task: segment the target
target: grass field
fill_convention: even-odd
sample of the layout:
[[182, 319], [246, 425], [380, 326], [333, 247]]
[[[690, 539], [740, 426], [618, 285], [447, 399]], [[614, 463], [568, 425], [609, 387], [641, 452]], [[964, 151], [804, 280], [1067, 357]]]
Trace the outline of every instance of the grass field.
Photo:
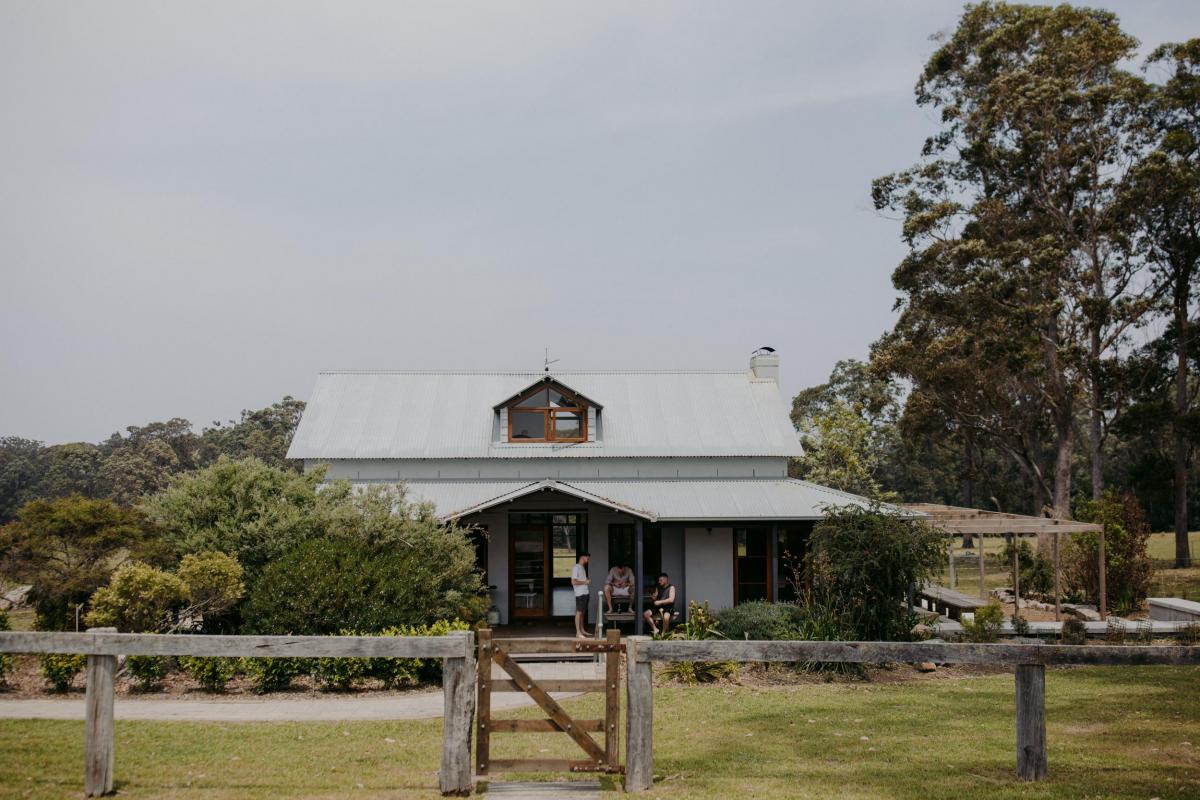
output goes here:
[[[1014, 781], [1013, 681], [1011, 675], [948, 677], [905, 683], [843, 683], [764, 687], [655, 688], [656, 783], [647, 798], [965, 798], [1200, 798], [1200, 668], [1144, 667], [1050, 671], [1047, 692], [1050, 781], [1025, 785]], [[129, 798], [232, 798], [435, 797], [441, 722], [236, 724], [121, 722], [118, 699], [116, 773], [119, 796]], [[0, 798], [62, 798], [81, 794], [82, 723], [6, 720], [0, 724]], [[563, 734], [495, 736], [494, 756], [573, 756]], [[580, 716], [600, 716], [598, 696], [567, 701], [569, 711]]]

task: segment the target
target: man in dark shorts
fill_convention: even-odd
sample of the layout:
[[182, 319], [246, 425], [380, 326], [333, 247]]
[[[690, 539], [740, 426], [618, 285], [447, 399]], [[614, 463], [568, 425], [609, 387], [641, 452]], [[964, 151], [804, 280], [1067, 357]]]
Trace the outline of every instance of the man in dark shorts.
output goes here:
[[590, 598], [589, 592], [590, 580], [587, 571], [587, 566], [590, 558], [588, 552], [581, 552], [577, 558], [577, 563], [573, 566], [571, 580], [575, 598], [575, 625], [577, 638], [590, 638], [584, 629]]
[[659, 575], [652, 603], [653, 608], [645, 610], [644, 617], [651, 627], [652, 632], [656, 635], [660, 632], [658, 627], [655, 623], [655, 616], [658, 616], [662, 624], [662, 633], [667, 634], [674, 609], [676, 598], [676, 588], [670, 583], [668, 574], [664, 572]]

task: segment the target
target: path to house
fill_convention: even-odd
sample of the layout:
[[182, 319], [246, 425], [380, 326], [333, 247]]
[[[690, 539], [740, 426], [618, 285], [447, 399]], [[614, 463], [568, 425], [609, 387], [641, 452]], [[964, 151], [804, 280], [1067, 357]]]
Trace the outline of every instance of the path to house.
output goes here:
[[[440, 691], [399, 694], [364, 693], [351, 695], [323, 694], [248, 696], [217, 698], [198, 696], [182, 699], [163, 696], [118, 696], [115, 703], [115, 718], [127, 720], [171, 720], [232, 722], [409, 720], [439, 718], [443, 712], [443, 697]], [[62, 698], [4, 699], [0, 694], [0, 718], [83, 720], [84, 700], [82, 696]], [[535, 680], [540, 677], [584, 679], [604, 677], [597, 665], [589, 662], [531, 663], [523, 665]], [[492, 697], [492, 709], [501, 710], [533, 705], [533, 700], [523, 693], [495, 693]], [[571, 693], [554, 693], [556, 700], [576, 696]]]

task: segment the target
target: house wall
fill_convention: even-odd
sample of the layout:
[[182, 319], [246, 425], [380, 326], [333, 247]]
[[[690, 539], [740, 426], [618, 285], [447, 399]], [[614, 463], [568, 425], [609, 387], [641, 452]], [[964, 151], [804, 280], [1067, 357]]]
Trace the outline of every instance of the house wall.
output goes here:
[[354, 481], [391, 482], [406, 480], [469, 479], [508, 479], [659, 478], [782, 478], [787, 476], [787, 459], [766, 457], [660, 458], [601, 458], [562, 457], [558, 458], [420, 459], [343, 459], [326, 462], [305, 460], [305, 471], [311, 470], [323, 462], [328, 465], [327, 477]]
[[682, 549], [684, 554], [685, 596], [684, 607], [691, 602], [708, 602], [712, 611], [733, 605], [733, 588], [734, 576], [732, 527], [690, 527], [685, 529], [686, 543]]

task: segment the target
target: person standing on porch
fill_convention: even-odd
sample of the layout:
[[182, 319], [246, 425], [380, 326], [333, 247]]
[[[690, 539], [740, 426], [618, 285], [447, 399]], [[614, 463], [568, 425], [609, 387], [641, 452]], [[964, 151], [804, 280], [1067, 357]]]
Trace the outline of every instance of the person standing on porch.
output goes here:
[[587, 570], [590, 556], [588, 552], [583, 552], [578, 555], [577, 561], [572, 570], [571, 582], [573, 587], [575, 600], [575, 625], [577, 638], [591, 638], [584, 630], [590, 597], [589, 588], [591, 582]]

